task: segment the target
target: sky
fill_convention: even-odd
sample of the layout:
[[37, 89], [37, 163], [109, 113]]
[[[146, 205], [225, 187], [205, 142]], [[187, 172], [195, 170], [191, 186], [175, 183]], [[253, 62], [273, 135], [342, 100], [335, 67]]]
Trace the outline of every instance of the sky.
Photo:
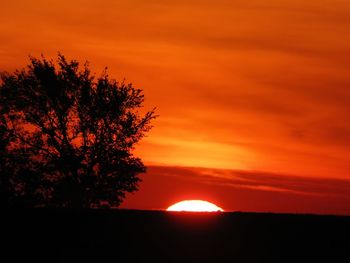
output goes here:
[[159, 116], [154, 122], [154, 127], [135, 150], [135, 155], [140, 156], [148, 167], [138, 192], [129, 195], [121, 207], [136, 209], [164, 209], [175, 202], [185, 199], [203, 199], [213, 202], [227, 211], [249, 211], [350, 214], [350, 42], [350, 2], [346, 0], [321, 0], [317, 1], [287, 0], [210, 0], [107, 0], [103, 1], [95, 0], [5, 0], [1, 2], [0, 31], [0, 70], [12, 71], [28, 64], [28, 55], [55, 58], [60, 51], [69, 59], [88, 60], [97, 75], [108, 65], [110, 77], [132, 83], [145, 91], [145, 109], [156, 107]]

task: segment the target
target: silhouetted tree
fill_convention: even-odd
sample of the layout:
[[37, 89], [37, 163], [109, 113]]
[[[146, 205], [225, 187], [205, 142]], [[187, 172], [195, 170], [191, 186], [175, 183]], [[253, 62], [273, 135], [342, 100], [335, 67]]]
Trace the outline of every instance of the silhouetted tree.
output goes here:
[[69, 207], [82, 207], [119, 206], [125, 197], [125, 193], [137, 190], [139, 179], [138, 174], [145, 172], [145, 166], [139, 158], [134, 157], [132, 151], [135, 145], [151, 127], [150, 121], [155, 117], [154, 110], [142, 114], [138, 111], [143, 106], [144, 98], [142, 90], [134, 88], [131, 84], [119, 83], [109, 78], [105, 70], [101, 77], [97, 78], [91, 74], [87, 62], [82, 68], [77, 61], [67, 61], [63, 55], [59, 55], [57, 63], [44, 59], [31, 58], [31, 62], [26, 69], [9, 74], [4, 72], [1, 76], [0, 86], [0, 188], [2, 200], [11, 205]]

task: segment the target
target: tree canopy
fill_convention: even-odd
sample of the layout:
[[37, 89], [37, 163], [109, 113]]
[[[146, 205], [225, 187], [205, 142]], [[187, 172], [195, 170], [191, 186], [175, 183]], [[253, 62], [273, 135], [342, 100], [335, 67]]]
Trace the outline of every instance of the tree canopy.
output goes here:
[[151, 122], [156, 116], [153, 110], [141, 113], [144, 101], [143, 90], [134, 88], [133, 85], [115, 81], [109, 77], [106, 70], [98, 77], [91, 73], [87, 62], [82, 67], [77, 60], [69, 61], [60, 53], [56, 62], [43, 58], [31, 58], [27, 68], [10, 73], [1, 73], [0, 85], [0, 188], [2, 199], [9, 205], [67, 207], [86, 207], [119, 206], [125, 197], [126, 192], [137, 191], [140, 180], [139, 174], [144, 173], [146, 169], [140, 158], [134, 157], [133, 148], [151, 128]]

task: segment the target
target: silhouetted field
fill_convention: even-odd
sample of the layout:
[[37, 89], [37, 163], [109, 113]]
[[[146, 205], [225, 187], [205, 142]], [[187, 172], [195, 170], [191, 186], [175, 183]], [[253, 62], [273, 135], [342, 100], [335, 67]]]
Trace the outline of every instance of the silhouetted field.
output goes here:
[[2, 255], [9, 258], [8, 262], [153, 262], [275, 262], [350, 262], [350, 217], [256, 213], [173, 213], [157, 211], [101, 210], [58, 210], [36, 209], [34, 210], [12, 210], [2, 214]]

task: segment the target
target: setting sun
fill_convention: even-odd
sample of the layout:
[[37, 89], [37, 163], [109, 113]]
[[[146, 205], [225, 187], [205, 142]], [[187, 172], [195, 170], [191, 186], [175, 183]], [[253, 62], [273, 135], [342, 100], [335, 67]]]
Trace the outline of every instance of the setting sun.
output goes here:
[[180, 211], [199, 212], [219, 212], [217, 211], [223, 212], [224, 210], [216, 205], [206, 201], [200, 200], [186, 200], [174, 204], [168, 207], [166, 211]]

